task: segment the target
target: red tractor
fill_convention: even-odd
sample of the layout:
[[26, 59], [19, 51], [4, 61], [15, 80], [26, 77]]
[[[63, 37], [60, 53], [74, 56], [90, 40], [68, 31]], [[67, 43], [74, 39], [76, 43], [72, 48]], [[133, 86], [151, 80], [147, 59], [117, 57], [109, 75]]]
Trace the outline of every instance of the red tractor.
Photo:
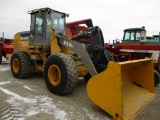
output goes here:
[[[76, 35], [81, 34], [81, 32], [86, 31], [88, 31], [86, 30], [90, 27], [93, 27], [93, 24], [91, 19], [82, 19], [84, 20], [80, 20], [72, 22], [69, 22], [65, 25], [67, 25], [66, 30], [66, 36], [69, 37], [67, 38], [72, 37]], [[88, 37], [83, 38], [84, 42], [85, 41], [91, 42], [92, 40]]]
[[[153, 58], [154, 62], [154, 66], [155, 84], [156, 87], [159, 83], [160, 81], [160, 40], [158, 39], [160, 36], [156, 37], [156, 39], [147, 40], [149, 39], [147, 38], [146, 40], [146, 32], [145, 27], [140, 27], [142, 28], [133, 28], [125, 29], [124, 32], [123, 40], [120, 42], [114, 42], [114, 44], [110, 44], [106, 43], [105, 46], [105, 48], [111, 52], [114, 57], [114, 60], [118, 62], [131, 60], [142, 59], [147, 57], [152, 58]], [[153, 37], [155, 37], [154, 35]]]
[[2, 39], [1, 37], [0, 44], [0, 65], [2, 61], [2, 56], [3, 56], [8, 60], [9, 60], [11, 55], [14, 51], [14, 46], [13, 39]]
[[[80, 20], [72, 22], [69, 22], [65, 25], [67, 25], [66, 30], [66, 35], [68, 38], [72, 38], [77, 35], [82, 33], [83, 31], [84, 36], [85, 36], [84, 31], [86, 31], [91, 27], [93, 27], [92, 19], [82, 19], [84, 20]], [[114, 59], [113, 57], [108, 50], [105, 50], [105, 53], [107, 57], [108, 61], [113, 61]], [[87, 36], [85, 37], [84, 37], [80, 40], [83, 40], [85, 42], [93, 42], [91, 38], [92, 37], [87, 37]], [[102, 39], [104, 39], [103, 37]]]

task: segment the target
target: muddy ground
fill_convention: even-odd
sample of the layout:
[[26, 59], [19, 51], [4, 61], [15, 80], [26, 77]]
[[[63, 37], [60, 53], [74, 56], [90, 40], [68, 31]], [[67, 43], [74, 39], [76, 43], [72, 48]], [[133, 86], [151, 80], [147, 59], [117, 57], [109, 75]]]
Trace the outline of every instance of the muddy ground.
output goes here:
[[[17, 79], [12, 76], [10, 68], [9, 62], [3, 59], [3, 61], [1, 65], [0, 66], [0, 120], [111, 120], [112, 118], [111, 116], [92, 103], [87, 96], [86, 89], [86, 84], [85, 80], [82, 79], [84, 78], [80, 78], [77, 86], [69, 95], [61, 97], [53, 94], [49, 92], [44, 82], [42, 74], [37, 73], [33, 74], [30, 78], [23, 80]], [[160, 119], [160, 85], [155, 88], [156, 97], [135, 119], [136, 120], [156, 120]]]

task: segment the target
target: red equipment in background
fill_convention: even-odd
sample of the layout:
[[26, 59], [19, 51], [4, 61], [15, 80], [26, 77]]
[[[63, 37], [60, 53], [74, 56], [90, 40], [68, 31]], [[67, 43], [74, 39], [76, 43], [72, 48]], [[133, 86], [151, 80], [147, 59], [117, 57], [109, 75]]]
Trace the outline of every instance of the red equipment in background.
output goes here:
[[[127, 61], [130, 60], [143, 59], [147, 57], [153, 58], [154, 62], [154, 69], [155, 86], [157, 86], [160, 82], [160, 56], [159, 58], [160, 52], [160, 41], [146, 41], [146, 32], [145, 27], [141, 27], [143, 28], [133, 28], [125, 29], [124, 32], [124, 36], [122, 42], [120, 41], [114, 41], [113, 44], [111, 44], [105, 43], [104, 47], [106, 48], [105, 52], [107, 56], [108, 59], [109, 57], [109, 61], [113, 61], [113, 60], [117, 62]], [[86, 31], [88, 28], [93, 26], [92, 21], [91, 19], [85, 19], [83, 20], [76, 21], [68, 23], [67, 24], [66, 33], [67, 37], [73, 37], [73, 36], [81, 33], [81, 31]], [[87, 41], [92, 42], [92, 39], [90, 38], [83, 38], [83, 40]], [[111, 53], [112, 55], [109, 54]]]
[[[65, 25], [67, 25], [66, 30], [66, 34], [67, 38], [69, 38], [79, 34], [84, 31], [86, 31], [89, 27], [93, 27], [93, 24], [91, 19], [82, 19], [84, 20], [80, 20], [72, 22], [69, 22]], [[90, 39], [92, 38], [89, 38], [85, 37], [85, 38], [82, 39], [89, 42], [93, 41]]]
[[11, 55], [14, 51], [14, 46], [13, 39], [5, 39], [1, 38], [0, 43], [0, 65], [2, 61], [2, 56], [3, 56], [8, 60], [9, 60]]
[[155, 86], [156, 86], [159, 84], [160, 80], [160, 40], [155, 40], [149, 41], [151, 40], [146, 40], [146, 32], [145, 27], [140, 27], [142, 28], [132, 28], [126, 29], [124, 30], [124, 34], [122, 42], [114, 42], [114, 44], [111, 44], [105, 43], [105, 49], [109, 50], [112, 54], [114, 57], [114, 61], [118, 62], [132, 60], [143, 59], [147, 57], [152, 58], [153, 58], [154, 64]]

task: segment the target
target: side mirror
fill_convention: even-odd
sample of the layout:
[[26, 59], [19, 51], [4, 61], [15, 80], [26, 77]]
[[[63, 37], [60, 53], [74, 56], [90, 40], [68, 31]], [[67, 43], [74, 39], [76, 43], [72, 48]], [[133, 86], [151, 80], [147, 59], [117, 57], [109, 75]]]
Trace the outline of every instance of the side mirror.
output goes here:
[[146, 40], [146, 31], [141, 31], [140, 38], [140, 42], [144, 43]]

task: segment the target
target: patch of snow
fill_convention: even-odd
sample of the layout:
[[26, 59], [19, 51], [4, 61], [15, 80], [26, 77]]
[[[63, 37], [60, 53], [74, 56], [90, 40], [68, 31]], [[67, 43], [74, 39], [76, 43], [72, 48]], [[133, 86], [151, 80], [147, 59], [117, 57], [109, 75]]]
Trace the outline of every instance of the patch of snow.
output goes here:
[[25, 85], [23, 87], [31, 91], [36, 91], [31, 88]]
[[30, 116], [31, 113], [29, 112], [32, 111], [32, 116], [33, 114], [34, 113], [38, 113], [36, 114], [41, 113], [47, 113], [51, 115], [54, 115], [55, 119], [60, 120], [67, 120], [66, 115], [67, 115], [66, 112], [58, 108], [57, 107], [57, 106], [53, 104], [53, 99], [46, 96], [36, 96], [35, 99], [37, 100], [38, 106], [33, 105], [29, 111], [28, 109], [27, 116]]
[[1, 90], [5, 93], [11, 96], [13, 97], [11, 98], [16, 98], [16, 99], [24, 102], [25, 103], [36, 103], [36, 100], [32, 99], [25, 98], [17, 94], [6, 89], [4, 89], [0, 87], [0, 91]]
[[23, 97], [17, 94], [6, 89], [0, 87], [0, 91], [1, 90], [5, 93], [11, 96], [7, 101], [7, 102], [11, 104], [17, 108], [22, 109], [24, 113], [24, 116], [32, 116], [37, 114], [44, 113], [49, 114], [54, 116], [56, 120], [68, 120], [66, 116], [67, 116], [67, 114], [64, 110], [57, 108], [57, 106], [53, 103], [53, 99], [48, 97], [49, 96], [35, 96]]
[[10, 69], [10, 67], [5, 68], [1, 67], [0, 66], [0, 71], [6, 71]]
[[2, 57], [2, 61], [7, 61], [7, 60], [3, 55]]
[[0, 85], [4, 85], [8, 83], [10, 83], [10, 81], [6, 81], [8, 82], [0, 82]]
[[93, 120], [91, 119], [96, 119], [95, 115], [94, 117], [93, 114], [89, 113], [87, 109], [83, 108], [83, 109], [86, 113], [86, 114], [89, 118], [89, 119]]
[[27, 114], [27, 116], [32, 116], [38, 114], [38, 111], [33, 110], [29, 110]]
[[84, 78], [85, 77], [80, 77], [78, 78], [83, 80]]
[[[90, 111], [89, 111], [85, 108], [82, 109], [86, 112], [87, 117], [88, 116], [90, 120], [99, 120], [100, 118], [96, 115]], [[108, 120], [108, 118], [103, 118], [103, 120]]]

